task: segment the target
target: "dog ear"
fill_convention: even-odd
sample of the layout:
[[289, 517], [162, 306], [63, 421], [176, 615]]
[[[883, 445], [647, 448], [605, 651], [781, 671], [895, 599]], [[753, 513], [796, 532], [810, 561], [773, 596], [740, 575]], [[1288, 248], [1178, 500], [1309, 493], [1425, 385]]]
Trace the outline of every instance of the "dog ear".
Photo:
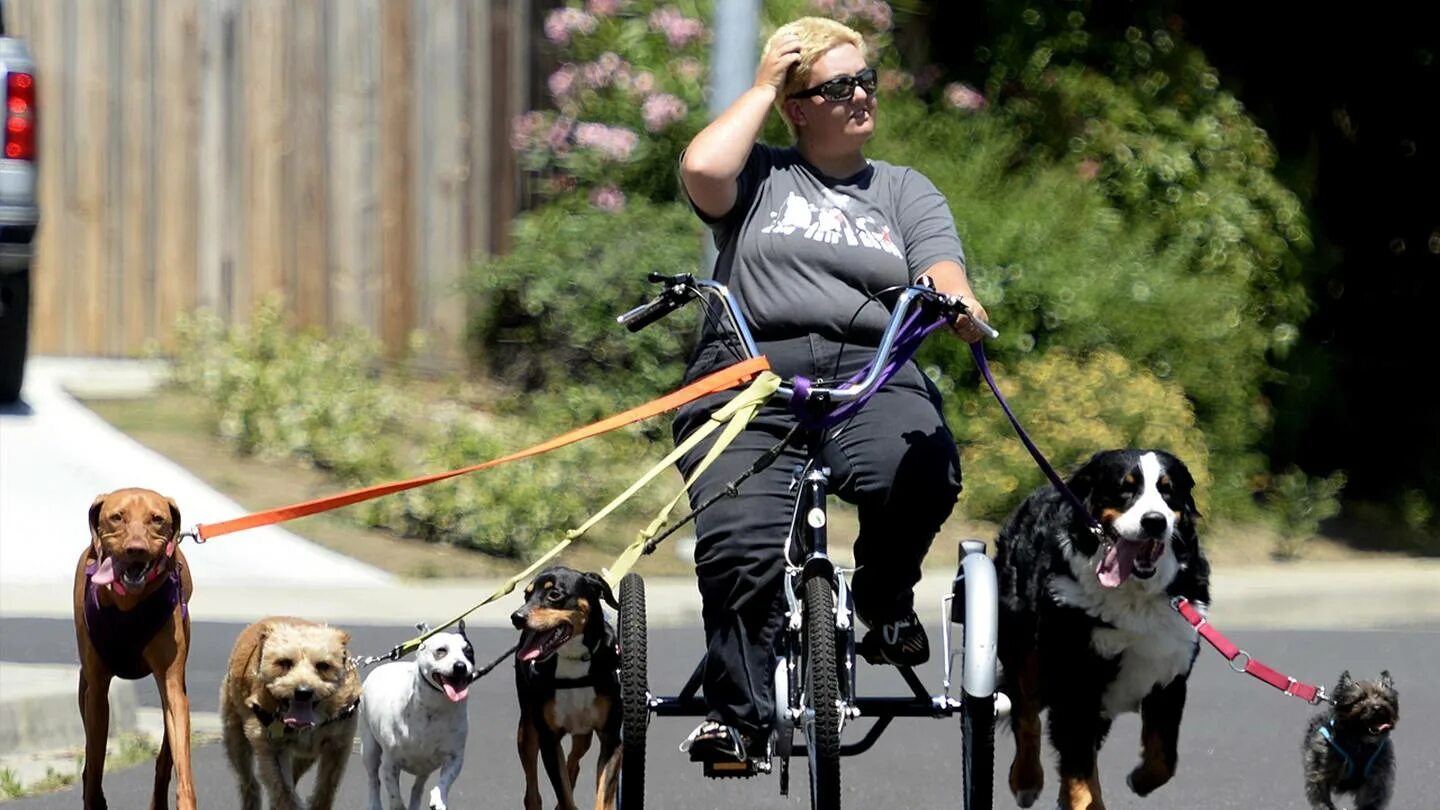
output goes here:
[[585, 578], [593, 582], [598, 589], [602, 599], [613, 608], [619, 610], [619, 604], [608, 582], [603, 576], [593, 573], [586, 573]]
[[1354, 681], [1348, 669], [1341, 673], [1335, 689], [1336, 696], [1354, 688]]
[[99, 562], [102, 554], [102, 549], [99, 532], [100, 511], [108, 495], [106, 494], [97, 495], [89, 509], [88, 518], [92, 545], [95, 555], [96, 562]]
[[416, 623], [414, 626], [417, 631], [422, 634], [428, 633], [431, 628], [427, 622], [422, 621]]
[[165, 499], [170, 511], [171, 525], [171, 540], [177, 539], [182, 530], [181, 525], [181, 513], [174, 499], [168, 497]]
[[458, 634], [464, 637], [468, 637], [466, 636], [465, 623], [464, 619], [460, 619], [457, 624], [458, 630]]
[[1394, 683], [1391, 674], [1386, 670], [1381, 671], [1380, 686], [1386, 690], [1395, 691]]

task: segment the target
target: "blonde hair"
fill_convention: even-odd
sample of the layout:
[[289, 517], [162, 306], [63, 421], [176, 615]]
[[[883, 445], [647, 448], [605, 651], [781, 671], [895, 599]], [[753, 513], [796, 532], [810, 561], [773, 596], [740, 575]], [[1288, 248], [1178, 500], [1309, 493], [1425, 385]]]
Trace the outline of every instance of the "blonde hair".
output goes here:
[[832, 19], [817, 17], [803, 17], [790, 22], [777, 29], [766, 44], [765, 52], [769, 51], [777, 39], [787, 34], [794, 34], [800, 42], [800, 60], [788, 73], [783, 87], [775, 102], [776, 108], [781, 114], [791, 132], [792, 136], [796, 135], [794, 127], [783, 112], [783, 104], [791, 94], [807, 89], [811, 83], [811, 76], [815, 63], [829, 50], [842, 45], [853, 45], [860, 51], [862, 58], [867, 58], [865, 42], [861, 34], [853, 29]]

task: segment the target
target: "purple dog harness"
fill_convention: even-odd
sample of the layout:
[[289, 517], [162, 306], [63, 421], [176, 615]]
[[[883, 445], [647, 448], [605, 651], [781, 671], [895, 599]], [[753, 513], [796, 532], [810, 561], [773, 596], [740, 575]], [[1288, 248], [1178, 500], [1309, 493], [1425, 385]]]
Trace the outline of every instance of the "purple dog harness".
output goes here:
[[178, 560], [158, 588], [130, 611], [113, 606], [101, 606], [99, 599], [100, 586], [91, 581], [98, 568], [97, 562], [86, 566], [85, 620], [88, 637], [104, 663], [116, 677], [129, 680], [144, 678], [153, 672], [142, 656], [144, 649], [172, 615], [176, 605], [181, 606], [183, 616], [188, 619], [188, 606], [182, 604], [182, 587]]

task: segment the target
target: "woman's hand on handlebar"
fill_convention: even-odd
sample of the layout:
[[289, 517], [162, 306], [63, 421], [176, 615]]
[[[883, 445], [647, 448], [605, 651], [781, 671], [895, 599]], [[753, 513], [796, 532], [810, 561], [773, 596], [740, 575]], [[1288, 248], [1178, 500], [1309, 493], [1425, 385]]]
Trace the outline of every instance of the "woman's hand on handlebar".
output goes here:
[[952, 330], [962, 339], [971, 344], [981, 341], [987, 336], [971, 317], [972, 314], [982, 322], [989, 323], [989, 318], [983, 306], [971, 296], [961, 295], [959, 297], [968, 312], [957, 315], [951, 325]]

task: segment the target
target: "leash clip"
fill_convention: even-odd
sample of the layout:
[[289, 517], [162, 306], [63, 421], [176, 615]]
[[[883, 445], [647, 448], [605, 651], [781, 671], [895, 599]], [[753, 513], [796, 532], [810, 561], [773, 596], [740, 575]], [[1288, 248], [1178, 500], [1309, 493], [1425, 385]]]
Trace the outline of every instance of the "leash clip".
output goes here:
[[195, 545], [204, 545], [207, 541], [201, 533], [199, 524], [194, 524], [191, 528], [181, 531], [178, 536], [177, 543], [183, 542], [188, 537]]
[[[1238, 673], [1245, 674], [1250, 663], [1253, 660], [1249, 652], [1242, 649], [1237, 652], [1237, 655], [1228, 662], [1231, 669]], [[1237, 663], [1243, 657], [1245, 662], [1237, 667]], [[1293, 677], [1290, 681], [1294, 682]]]
[[1333, 701], [1326, 691], [1324, 685], [1317, 685], [1314, 697], [1308, 701], [1311, 705], [1318, 705], [1322, 702], [1329, 704], [1333, 704]]

